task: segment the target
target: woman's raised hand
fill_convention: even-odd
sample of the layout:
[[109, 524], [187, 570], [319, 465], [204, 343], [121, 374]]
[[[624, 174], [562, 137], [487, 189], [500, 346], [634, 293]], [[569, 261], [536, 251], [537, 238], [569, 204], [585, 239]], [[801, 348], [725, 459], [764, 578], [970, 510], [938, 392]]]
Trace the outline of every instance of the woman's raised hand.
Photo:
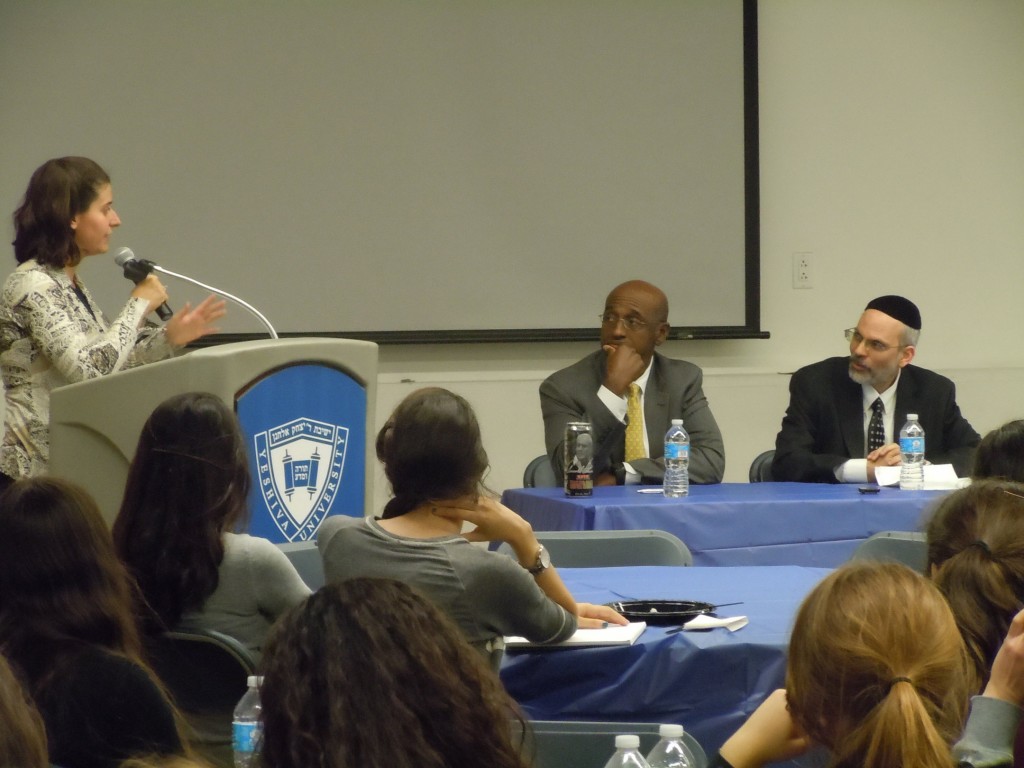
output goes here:
[[176, 346], [183, 346], [195, 340], [218, 330], [213, 324], [226, 314], [226, 304], [224, 300], [219, 300], [213, 295], [211, 295], [193, 309], [190, 303], [186, 303], [165, 325], [166, 334], [169, 342]]

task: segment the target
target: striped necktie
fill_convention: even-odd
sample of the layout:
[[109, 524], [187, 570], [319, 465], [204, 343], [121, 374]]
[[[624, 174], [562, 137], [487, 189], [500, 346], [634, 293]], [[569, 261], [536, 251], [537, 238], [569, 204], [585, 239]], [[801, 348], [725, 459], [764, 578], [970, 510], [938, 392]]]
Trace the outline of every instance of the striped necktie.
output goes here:
[[868, 427], [868, 435], [867, 452], [869, 453], [882, 447], [885, 443], [885, 435], [883, 417], [883, 413], [884, 407], [881, 398], [876, 398], [871, 407], [873, 411]]
[[635, 382], [630, 384], [627, 400], [627, 424], [625, 438], [625, 462], [647, 457], [643, 439], [644, 423], [640, 397], [641, 389]]

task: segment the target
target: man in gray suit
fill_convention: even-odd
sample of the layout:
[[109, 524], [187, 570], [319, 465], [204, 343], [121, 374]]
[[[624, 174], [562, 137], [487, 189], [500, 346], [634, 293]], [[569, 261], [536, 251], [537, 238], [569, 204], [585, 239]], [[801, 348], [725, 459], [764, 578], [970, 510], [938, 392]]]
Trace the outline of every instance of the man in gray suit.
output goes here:
[[539, 387], [547, 450], [557, 477], [563, 476], [565, 428], [569, 422], [586, 421], [592, 424], [594, 443], [594, 485], [633, 483], [661, 483], [664, 471], [663, 440], [672, 418], [682, 418], [691, 442], [689, 470], [691, 483], [720, 483], [724, 472], [724, 448], [721, 434], [702, 390], [702, 370], [689, 362], [665, 358], [653, 350], [668, 338], [668, 299], [661, 290], [647, 282], [636, 280], [621, 284], [609, 294], [601, 318], [601, 348], [575, 364], [552, 374]]

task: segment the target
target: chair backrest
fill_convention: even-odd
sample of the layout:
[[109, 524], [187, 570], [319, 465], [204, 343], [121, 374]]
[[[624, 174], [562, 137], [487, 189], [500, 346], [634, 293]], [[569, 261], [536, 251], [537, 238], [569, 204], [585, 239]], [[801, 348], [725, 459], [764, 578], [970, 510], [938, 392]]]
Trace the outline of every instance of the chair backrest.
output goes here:
[[317, 548], [315, 541], [306, 541], [302, 542], [281, 543], [277, 545], [287, 556], [305, 583], [311, 590], [316, 591], [325, 584], [325, 579], [322, 558]]
[[[691, 552], [679, 538], [670, 533], [659, 530], [591, 530], [585, 531], [535, 531], [536, 539], [548, 549], [554, 564], [561, 567], [600, 567], [660, 565], [691, 566], [693, 561]], [[511, 555], [511, 548], [506, 544], [502, 544], [497, 550]]]
[[146, 647], [153, 669], [168, 688], [178, 706], [183, 710], [200, 712], [221, 709], [230, 705], [231, 711], [247, 689], [247, 677], [255, 673], [255, 659], [252, 653], [237, 640], [216, 630], [171, 631], [146, 640]]
[[[602, 768], [615, 751], [615, 736], [621, 734], [637, 734], [641, 739], [640, 751], [646, 756], [658, 741], [659, 724], [558, 721], [530, 721], [528, 725], [535, 748], [533, 768]], [[688, 732], [684, 732], [683, 740], [694, 756], [696, 768], [706, 768], [707, 758], [701, 746]], [[528, 745], [527, 756], [531, 752]]]
[[529, 488], [536, 487], [558, 487], [559, 485], [555, 473], [548, 456], [545, 454], [535, 458], [529, 462], [524, 472], [523, 481], [523, 487]]
[[880, 561], [892, 561], [902, 563], [921, 573], [925, 573], [927, 569], [927, 543], [923, 532], [892, 531], [882, 531], [871, 536], [858, 545], [851, 558], [855, 560], [866, 559]]
[[763, 452], [754, 458], [750, 466], [748, 478], [750, 483], [761, 482], [771, 482], [773, 479], [771, 471], [771, 466], [776, 451], [772, 449]]
[[234, 638], [212, 630], [170, 631], [146, 640], [146, 650], [152, 667], [165, 686], [194, 732], [193, 742], [202, 754], [217, 765], [231, 765], [231, 731], [233, 710], [247, 689], [247, 678], [254, 673], [256, 663], [252, 653]]

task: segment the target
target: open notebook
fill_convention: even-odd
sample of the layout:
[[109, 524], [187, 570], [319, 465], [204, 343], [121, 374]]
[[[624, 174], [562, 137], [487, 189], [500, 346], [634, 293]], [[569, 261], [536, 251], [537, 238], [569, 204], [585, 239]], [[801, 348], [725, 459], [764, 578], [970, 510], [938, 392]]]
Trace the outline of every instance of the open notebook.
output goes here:
[[646, 622], [632, 622], [624, 626], [615, 625], [599, 629], [579, 629], [569, 638], [561, 643], [553, 644], [544, 644], [534, 643], [521, 636], [512, 636], [504, 638], [506, 649], [529, 647], [540, 648], [557, 648], [575, 646], [632, 645], [647, 627]]

